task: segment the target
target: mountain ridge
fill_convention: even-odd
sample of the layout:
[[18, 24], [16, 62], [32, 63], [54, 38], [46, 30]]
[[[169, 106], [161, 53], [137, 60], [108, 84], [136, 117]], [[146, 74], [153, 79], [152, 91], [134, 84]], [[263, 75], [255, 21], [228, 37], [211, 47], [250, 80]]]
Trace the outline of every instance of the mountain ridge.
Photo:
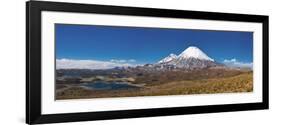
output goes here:
[[173, 66], [178, 68], [189, 69], [200, 69], [209, 67], [213, 67], [224, 66], [223, 64], [217, 62], [213, 59], [211, 58], [200, 49], [199, 48], [194, 46], [190, 46], [181, 53], [178, 55], [173, 54], [173, 53], [159, 61], [156, 65], [169, 66]]

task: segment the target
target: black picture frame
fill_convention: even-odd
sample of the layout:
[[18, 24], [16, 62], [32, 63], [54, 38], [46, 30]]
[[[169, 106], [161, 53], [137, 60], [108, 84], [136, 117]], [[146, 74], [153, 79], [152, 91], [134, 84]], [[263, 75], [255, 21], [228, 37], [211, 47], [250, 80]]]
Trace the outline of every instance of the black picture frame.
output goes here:
[[[269, 59], [268, 55], [269, 43], [269, 17], [262, 15], [233, 14], [225, 13], [190, 11], [177, 10], [159, 9], [146, 8], [126, 7], [115, 6], [95, 5], [71, 3], [53, 2], [31, 1], [26, 2], [26, 123], [29, 124], [52, 123], [81, 121], [96, 120], [115, 119], [158, 116], [179, 115], [187, 114], [208, 113], [218, 112], [241, 111], [248, 110], [269, 109], [269, 96], [268, 77]], [[103, 14], [126, 15], [157, 17], [162, 17], [190, 19], [202, 19], [226, 21], [256, 22], [262, 23], [263, 53], [262, 57], [263, 73], [263, 89], [262, 102], [258, 103], [224, 104], [226, 105], [212, 105], [185, 107], [178, 107], [160, 108], [146, 109], [130, 110], [110, 111], [94, 112], [78, 113], [56, 114], [51, 114], [45, 115], [41, 113], [41, 62], [42, 64], [41, 55], [41, 11], [77, 12], [82, 13], [96, 13]]]

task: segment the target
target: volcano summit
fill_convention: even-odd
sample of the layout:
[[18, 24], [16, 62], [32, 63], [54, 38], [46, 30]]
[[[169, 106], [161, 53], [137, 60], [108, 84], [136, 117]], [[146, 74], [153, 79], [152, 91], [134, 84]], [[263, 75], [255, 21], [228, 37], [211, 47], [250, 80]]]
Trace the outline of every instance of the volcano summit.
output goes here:
[[158, 65], [169, 66], [173, 66], [177, 68], [190, 69], [199, 69], [211, 67], [223, 66], [224, 65], [217, 62], [213, 59], [211, 58], [201, 50], [198, 48], [194, 46], [191, 46], [186, 49], [180, 54], [178, 56], [174, 54], [171, 54], [158, 62]]

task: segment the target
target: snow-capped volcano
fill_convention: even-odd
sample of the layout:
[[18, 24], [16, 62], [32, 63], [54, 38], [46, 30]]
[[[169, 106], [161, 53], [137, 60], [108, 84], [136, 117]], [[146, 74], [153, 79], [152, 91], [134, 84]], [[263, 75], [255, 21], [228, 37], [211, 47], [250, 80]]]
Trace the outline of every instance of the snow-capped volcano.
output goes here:
[[206, 54], [198, 48], [194, 46], [191, 46], [186, 49], [180, 54], [178, 56], [174, 54], [171, 54], [158, 62], [158, 65], [167, 66], [173, 66], [178, 68], [191, 69], [198, 69], [210, 67], [222, 66], [223, 65], [218, 63], [213, 59], [211, 58]]
[[193, 58], [203, 60], [213, 61], [215, 60], [209, 57], [202, 51], [198, 48], [194, 46], [190, 46], [192, 47], [189, 47], [181, 53], [178, 57], [181, 58]]
[[172, 60], [177, 58], [177, 55], [176, 55], [172, 53], [173, 54], [171, 54], [158, 62], [159, 63], [163, 63], [168, 62]]

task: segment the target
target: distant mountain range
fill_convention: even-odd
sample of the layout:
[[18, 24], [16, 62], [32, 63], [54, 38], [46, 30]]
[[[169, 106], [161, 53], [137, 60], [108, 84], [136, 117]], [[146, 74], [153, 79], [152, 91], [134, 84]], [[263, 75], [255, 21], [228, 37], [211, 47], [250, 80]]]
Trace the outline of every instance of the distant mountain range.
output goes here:
[[201, 50], [198, 48], [194, 46], [191, 46], [184, 50], [181, 54], [177, 55], [173, 54], [173, 53], [164, 58], [157, 63], [155, 64], [150, 65], [150, 67], [159, 67], [173, 69], [186, 69], [191, 70], [196, 69], [200, 69], [214, 67], [225, 67], [225, 65], [217, 62], [213, 59], [211, 58]]
[[157, 62], [152, 64], [136, 65], [131, 65], [124, 63], [118, 63], [101, 61], [89, 60], [73, 60], [65, 59], [57, 60], [57, 69], [80, 69], [101, 70], [134, 70], [153, 71], [151, 72], [158, 71], [165, 71], [170, 70], [168, 71], [193, 70], [197, 69], [216, 68], [221, 68], [226, 69], [224, 68], [233, 69], [251, 69], [251, 68], [246, 67], [241, 64], [240, 65], [242, 66], [234, 66], [230, 64], [229, 65], [217, 62], [197, 47], [193, 46], [190, 46], [178, 55], [172, 53]]

